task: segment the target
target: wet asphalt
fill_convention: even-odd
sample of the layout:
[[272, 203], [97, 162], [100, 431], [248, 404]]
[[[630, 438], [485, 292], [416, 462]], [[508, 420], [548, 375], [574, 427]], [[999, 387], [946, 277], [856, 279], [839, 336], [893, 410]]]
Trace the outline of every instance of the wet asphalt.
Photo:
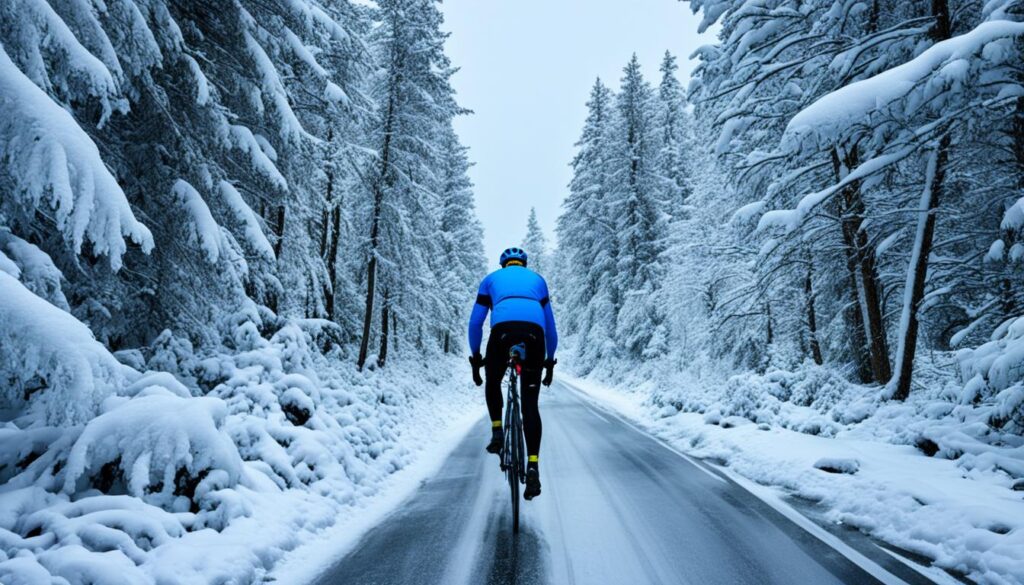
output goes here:
[[490, 431], [486, 419], [457, 446], [438, 474], [424, 482], [413, 496], [363, 538], [358, 545], [315, 581], [316, 585], [496, 584], [623, 585], [658, 584], [866, 584], [879, 582], [860, 567], [715, 470], [678, 454], [658, 440], [587, 402], [585, 396], [558, 382], [542, 393], [541, 407], [544, 429], [541, 459], [542, 496], [530, 502], [522, 502], [521, 533], [512, 535], [510, 496], [496, 457], [483, 451]]

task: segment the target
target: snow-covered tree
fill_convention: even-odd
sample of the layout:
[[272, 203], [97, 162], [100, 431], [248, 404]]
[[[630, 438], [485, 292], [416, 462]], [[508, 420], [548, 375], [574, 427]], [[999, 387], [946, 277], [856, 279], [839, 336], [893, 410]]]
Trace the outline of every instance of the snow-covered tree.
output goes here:
[[531, 208], [528, 218], [526, 235], [522, 241], [521, 246], [528, 252], [530, 260], [529, 263], [531, 269], [545, 276], [548, 270], [549, 254], [546, 237], [538, 221], [535, 208]]
[[379, 340], [378, 365], [385, 364], [391, 317], [402, 324], [405, 334], [419, 346], [438, 337], [430, 316], [447, 311], [445, 295], [434, 283], [433, 259], [439, 255], [436, 235], [442, 202], [443, 185], [439, 172], [445, 161], [442, 147], [451, 119], [462, 112], [456, 103], [449, 79], [454, 70], [443, 51], [442, 17], [435, 0], [387, 0], [380, 2], [380, 21], [371, 38], [380, 65], [370, 91], [378, 107], [370, 140], [374, 153], [362, 170], [370, 195], [361, 233], [370, 234], [365, 248], [366, 282], [362, 334], [357, 362], [361, 368], [369, 357], [371, 337]]
[[572, 162], [573, 176], [558, 224], [558, 253], [564, 269], [560, 284], [563, 330], [578, 337], [578, 366], [583, 373], [593, 368], [601, 357], [615, 354], [614, 335], [620, 298], [616, 286], [617, 256], [616, 229], [610, 204], [609, 187], [608, 147], [613, 108], [611, 91], [598, 79], [593, 86], [587, 103], [588, 113], [577, 147], [578, 151]]
[[677, 77], [678, 66], [674, 56], [666, 51], [660, 70], [662, 76], [657, 92], [658, 111], [655, 122], [657, 129], [658, 148], [657, 163], [658, 172], [670, 214], [674, 217], [681, 217], [692, 192], [689, 150], [693, 148], [692, 135], [692, 124], [687, 107], [685, 92]]
[[662, 255], [666, 245], [665, 204], [656, 171], [656, 138], [654, 124], [654, 103], [651, 88], [642, 76], [638, 59], [635, 54], [625, 68], [620, 91], [616, 97], [615, 115], [610, 132], [610, 156], [607, 162], [610, 168], [609, 201], [617, 231], [617, 255], [616, 286], [622, 296], [616, 335], [631, 355], [649, 357], [664, 351], [667, 340], [663, 325], [659, 295], [663, 276]]

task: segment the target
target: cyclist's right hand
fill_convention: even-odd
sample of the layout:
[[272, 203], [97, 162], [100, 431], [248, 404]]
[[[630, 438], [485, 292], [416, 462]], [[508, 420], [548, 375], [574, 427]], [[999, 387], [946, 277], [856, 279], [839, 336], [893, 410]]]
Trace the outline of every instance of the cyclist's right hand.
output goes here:
[[544, 366], [545, 372], [542, 382], [544, 386], [550, 386], [553, 380], [553, 372], [555, 364], [557, 364], [557, 360], [550, 358], [544, 362]]
[[480, 373], [480, 369], [484, 364], [484, 360], [480, 353], [476, 353], [468, 358], [472, 368], [473, 378], [474, 383], [480, 387], [483, 383]]

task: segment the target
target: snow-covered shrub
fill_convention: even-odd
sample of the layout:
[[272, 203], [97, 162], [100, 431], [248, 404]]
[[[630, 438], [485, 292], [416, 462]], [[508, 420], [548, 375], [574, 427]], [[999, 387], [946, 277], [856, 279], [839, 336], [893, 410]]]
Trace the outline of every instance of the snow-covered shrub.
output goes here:
[[207, 476], [219, 471], [225, 488], [237, 485], [241, 471], [241, 459], [230, 439], [221, 429], [227, 414], [226, 405], [220, 399], [209, 397], [182, 397], [156, 386], [150, 386], [134, 398], [124, 399], [87, 424], [68, 454], [62, 490], [69, 494], [79, 493], [88, 486], [95, 487], [106, 493], [126, 493], [170, 511], [196, 510], [203, 503], [196, 500], [196, 487]]
[[963, 378], [966, 382], [960, 401], [967, 404], [990, 400], [996, 405], [991, 422], [997, 426], [1009, 425], [1024, 432], [1024, 316], [1003, 322], [993, 333], [990, 341], [972, 349], [961, 349], [956, 355]]
[[0, 408], [22, 410], [30, 406], [42, 413], [46, 421], [52, 424], [82, 423], [95, 414], [101, 402], [136, 375], [134, 371], [120, 363], [103, 345], [96, 341], [88, 328], [72, 316], [35, 295], [8, 273], [0, 271], [0, 355], [4, 356], [0, 363]]
[[195, 386], [195, 372], [198, 364], [192, 344], [188, 339], [174, 335], [171, 331], [165, 329], [151, 343], [149, 349], [149, 357], [146, 364], [149, 369], [156, 371], [164, 371], [170, 373], [190, 386]]
[[787, 385], [791, 391], [789, 401], [802, 406], [810, 406], [823, 413], [832, 409], [846, 397], [850, 390], [850, 384], [832, 369], [806, 363], [802, 368], [798, 369], [790, 379]]
[[780, 410], [780, 400], [779, 396], [784, 394], [782, 385], [776, 381], [756, 375], [739, 375], [730, 378], [723, 389], [722, 414], [728, 416], [732, 415], [745, 417], [755, 422], [772, 422]]

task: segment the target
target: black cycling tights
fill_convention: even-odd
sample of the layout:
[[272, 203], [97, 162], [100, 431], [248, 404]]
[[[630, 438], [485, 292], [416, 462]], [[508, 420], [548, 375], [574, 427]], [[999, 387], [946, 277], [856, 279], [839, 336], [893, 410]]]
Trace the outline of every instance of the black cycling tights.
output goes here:
[[538, 404], [545, 349], [543, 329], [535, 323], [514, 321], [501, 323], [492, 327], [487, 346], [485, 362], [486, 390], [486, 399], [491, 421], [502, 420], [504, 382], [508, 361], [510, 348], [519, 343], [526, 344], [526, 358], [523, 368], [520, 400], [525, 438], [528, 456], [539, 455], [542, 431], [542, 425]]

